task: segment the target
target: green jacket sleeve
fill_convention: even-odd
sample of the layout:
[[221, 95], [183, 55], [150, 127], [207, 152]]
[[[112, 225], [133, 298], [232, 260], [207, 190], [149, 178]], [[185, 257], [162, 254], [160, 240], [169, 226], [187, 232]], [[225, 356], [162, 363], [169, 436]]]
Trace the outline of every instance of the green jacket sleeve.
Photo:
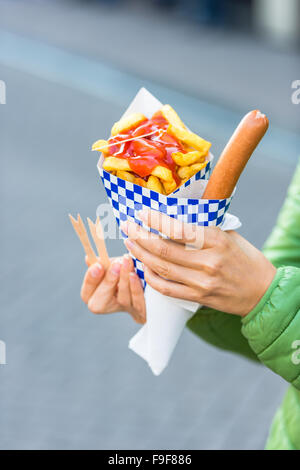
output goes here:
[[[287, 197], [279, 216], [277, 223], [271, 235], [265, 245], [264, 253], [276, 267], [284, 265], [300, 266], [300, 161], [289, 189]], [[196, 334], [209, 343], [220, 348], [241, 354], [251, 359], [257, 359], [257, 354], [249, 344], [247, 336], [247, 329], [243, 328], [243, 335], [241, 329], [242, 325], [241, 318], [211, 309], [203, 308], [198, 310], [189, 322], [187, 326]], [[263, 302], [259, 303], [261, 310], [263, 307]], [[273, 314], [276, 315], [276, 309]]]
[[286, 200], [281, 210], [275, 227], [264, 246], [263, 252], [266, 256], [276, 267], [283, 266], [295, 266], [300, 267], [300, 160], [293, 179], [288, 191]]
[[242, 335], [241, 330], [242, 325], [240, 316], [232, 315], [208, 308], [200, 308], [187, 324], [188, 328], [194, 333], [208, 343], [225, 350], [240, 354], [252, 360], [258, 360], [256, 355], [249, 345], [247, 339]]
[[260, 361], [293, 385], [300, 390], [300, 268], [292, 267], [282, 267], [277, 270], [277, 273], [270, 287], [258, 304], [242, 321], [242, 332]]

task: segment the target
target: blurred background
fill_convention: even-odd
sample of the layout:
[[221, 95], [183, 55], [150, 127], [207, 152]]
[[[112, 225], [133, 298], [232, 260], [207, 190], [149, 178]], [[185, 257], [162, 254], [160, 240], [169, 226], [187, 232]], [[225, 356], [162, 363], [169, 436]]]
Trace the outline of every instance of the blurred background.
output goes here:
[[[164, 103], [170, 103], [193, 130], [213, 142], [212, 150], [216, 158], [244, 113], [257, 107], [268, 115], [272, 126], [241, 179], [231, 210], [243, 220], [241, 233], [260, 248], [275, 221], [299, 155], [300, 104], [292, 103], [292, 82], [300, 79], [299, 60], [300, 2], [296, 0], [155, 0], [151, 1], [99, 0], [0, 0], [0, 79], [6, 83], [6, 105], [0, 105], [1, 187], [1, 286], [0, 339], [7, 344], [7, 365], [0, 365], [0, 449], [263, 449], [272, 417], [284, 394], [286, 383], [267, 369], [231, 354], [210, 347], [188, 331], [184, 332], [169, 366], [160, 377], [154, 377], [144, 362], [127, 348], [128, 339], [139, 329], [125, 313], [98, 317], [90, 314], [80, 300], [79, 291], [85, 268], [82, 250], [67, 217], [68, 213], [94, 217], [97, 206], [106, 199], [96, 168], [97, 156], [89, 152], [92, 142], [107, 135], [113, 122], [118, 119], [140, 87], [145, 86]], [[125, 252], [121, 241], [109, 241], [111, 256]]]

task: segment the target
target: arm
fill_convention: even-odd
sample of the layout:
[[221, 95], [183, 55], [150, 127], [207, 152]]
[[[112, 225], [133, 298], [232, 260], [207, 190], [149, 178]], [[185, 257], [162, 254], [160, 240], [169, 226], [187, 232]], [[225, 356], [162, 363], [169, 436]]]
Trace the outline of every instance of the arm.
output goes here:
[[265, 245], [263, 250], [265, 255], [276, 267], [283, 266], [295, 266], [300, 267], [300, 159], [299, 163], [288, 191], [286, 200], [281, 210], [275, 227]]
[[[291, 184], [289, 188], [286, 200], [282, 208], [275, 227], [265, 245], [263, 251], [265, 255], [276, 267], [284, 265], [300, 267], [300, 161]], [[250, 327], [246, 327], [247, 318], [251, 318], [252, 314], [245, 317], [243, 331], [243, 335], [241, 331], [242, 324], [241, 319], [231, 315], [211, 309], [200, 309], [189, 322], [187, 326], [196, 334], [206, 341], [215, 346], [228, 350], [239, 353], [251, 359], [257, 359], [257, 350], [248, 344], [248, 333]], [[263, 302], [260, 302], [255, 310], [256, 314], [261, 309], [260, 316], [264, 314]], [[276, 318], [280, 318], [282, 313], [279, 311]], [[276, 316], [276, 308], [272, 314]], [[263, 356], [258, 358], [263, 360]]]
[[[276, 276], [266, 294], [252, 312], [242, 320], [243, 325], [242, 332], [254, 352], [264, 364], [300, 390], [300, 363], [298, 365], [296, 347], [299, 351], [300, 329], [300, 160], [288, 192], [288, 195], [281, 211], [276, 225], [264, 248], [265, 254], [276, 267], [280, 266]], [[296, 360], [292, 360], [293, 355]]]
[[[189, 327], [197, 334], [214, 345], [232, 351], [239, 352], [252, 359], [256, 358], [247, 341], [241, 333], [241, 322], [240, 315], [246, 315], [258, 302], [262, 298], [272, 281], [276, 273], [274, 266], [265, 258], [263, 254], [235, 232], [224, 232], [214, 227], [200, 227], [183, 224], [156, 211], [150, 213], [139, 213], [140, 217], [147, 225], [160, 232], [169, 234], [174, 241], [162, 239], [157, 235], [146, 232], [140, 227], [128, 222], [123, 224], [121, 229], [129, 235], [125, 244], [135, 257], [143, 262], [145, 266], [145, 279], [152, 287], [165, 295], [194, 301], [211, 308], [202, 309], [188, 322]], [[221, 308], [235, 315], [229, 315], [218, 311]], [[185, 249], [188, 242], [190, 249]]]
[[206, 341], [220, 348], [241, 354], [250, 359], [257, 359], [300, 390], [300, 356], [298, 352], [300, 348], [300, 268], [292, 267], [280, 267], [277, 271], [275, 278], [266, 293], [254, 309], [243, 318], [208, 309], [200, 309], [190, 321], [187, 326]]
[[277, 270], [277, 273], [270, 287], [264, 296], [255, 308], [246, 316], [242, 320], [242, 333], [249, 342], [250, 346], [261, 362], [288, 381], [300, 390], [300, 354], [296, 354], [299, 350], [300, 330], [300, 268], [292, 267], [282, 267]]
[[242, 325], [240, 316], [232, 315], [217, 310], [206, 308], [200, 308], [192, 318], [188, 321], [187, 326], [191, 331], [208, 343], [216, 347], [229, 351], [240, 354], [252, 360], [258, 360], [257, 356], [251, 348], [246, 338], [242, 335], [241, 330]]

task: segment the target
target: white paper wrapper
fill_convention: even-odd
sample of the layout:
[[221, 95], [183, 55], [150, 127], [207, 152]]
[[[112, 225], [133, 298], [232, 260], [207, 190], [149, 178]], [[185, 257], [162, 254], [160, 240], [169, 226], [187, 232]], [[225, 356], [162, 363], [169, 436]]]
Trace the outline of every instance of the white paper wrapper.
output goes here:
[[[118, 223], [127, 219], [143, 225], [139, 219], [137, 213], [140, 209], [149, 208], [162, 212], [185, 222], [205, 226], [211, 225], [222, 226], [226, 229], [236, 229], [241, 225], [236, 217], [226, 214], [232, 198], [221, 200], [201, 200], [211, 169], [212, 154], [210, 152], [207, 166], [169, 196], [163, 195], [123, 180], [107, 172], [102, 168], [103, 156], [99, 158], [98, 169]], [[179, 338], [186, 323], [200, 305], [164, 296], [146, 285], [145, 294], [147, 313], [147, 322], [129, 342], [129, 347], [146, 361], [155, 375], [159, 375], [167, 365]], [[129, 106], [123, 116], [136, 112], [142, 112], [148, 119], [163, 105], [143, 87]], [[136, 271], [145, 285], [143, 264], [138, 260], [134, 259]], [[126, 234], [122, 233], [125, 239]]]
[[[151, 369], [154, 375], [160, 375], [168, 364], [178, 341], [187, 322], [195, 313], [200, 306], [198, 303], [168, 297], [162, 295], [150, 286], [146, 284], [145, 293], [147, 316], [147, 322], [129, 342], [129, 348], [145, 360]], [[235, 230], [239, 228], [241, 224], [238, 218], [230, 214], [226, 214], [224, 220], [224, 224], [220, 227], [225, 230]]]

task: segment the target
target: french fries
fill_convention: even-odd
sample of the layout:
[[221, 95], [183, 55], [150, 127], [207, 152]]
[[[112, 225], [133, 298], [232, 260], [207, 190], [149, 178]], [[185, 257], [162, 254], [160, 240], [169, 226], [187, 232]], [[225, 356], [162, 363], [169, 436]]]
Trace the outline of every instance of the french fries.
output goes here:
[[108, 143], [106, 140], [99, 139], [101, 140], [96, 141], [92, 146], [92, 151], [100, 151], [104, 154], [109, 154], [109, 150]]
[[135, 113], [123, 118], [114, 124], [111, 130], [111, 135], [114, 136], [125, 132], [129, 130], [138, 126], [139, 124], [147, 119], [143, 114], [139, 113]]
[[182, 180], [186, 180], [190, 178], [195, 174], [206, 166], [206, 162], [202, 163], [198, 163], [188, 166], [184, 166], [179, 168], [178, 171], [178, 175]]
[[206, 162], [202, 162], [204, 163], [196, 163], [192, 165], [190, 165], [190, 167], [192, 171], [192, 175], [196, 174], [197, 173], [203, 169], [206, 165]]
[[186, 180], [190, 178], [192, 176], [192, 172], [189, 166], [183, 166], [178, 169], [178, 175], [182, 180]]
[[172, 181], [164, 181], [163, 184], [165, 192], [167, 195], [170, 194], [176, 189], [177, 185], [175, 180], [173, 178]]
[[[129, 181], [127, 173], [129, 173], [131, 170], [128, 160], [111, 156], [104, 158], [103, 167], [105, 170], [110, 172], [115, 171], [123, 172], [123, 176], [127, 176], [128, 178], [122, 177], [128, 181]], [[152, 170], [151, 174], [159, 178], [164, 181], [172, 181], [173, 178], [171, 169], [158, 165]], [[126, 175], [124, 175], [125, 171]]]
[[131, 170], [128, 160], [122, 158], [118, 158], [113, 156], [109, 156], [104, 159], [103, 166], [104, 169], [109, 172], [116, 171], [126, 171], [130, 172]]
[[118, 177], [125, 180], [130, 182], [133, 183], [135, 182], [135, 176], [129, 171], [117, 170], [116, 175]]
[[176, 112], [171, 106], [167, 104], [162, 107], [161, 110], [160, 110], [163, 116], [168, 122], [170, 124], [176, 127], [187, 129]]
[[205, 161], [205, 156], [199, 151], [193, 151], [185, 153], [179, 152], [174, 152], [172, 153], [172, 157], [175, 162], [178, 166], [186, 166], [191, 165], [195, 163], [201, 162], [201, 163]]
[[[151, 175], [148, 179], [147, 184], [147, 188], [156, 192], [164, 194], [164, 188], [159, 178], [155, 176]], [[163, 183], [164, 184], [167, 182]]]
[[211, 143], [203, 139], [197, 135], [185, 129], [170, 124], [168, 127], [168, 132], [182, 142], [194, 148], [199, 151], [201, 151], [203, 155], [207, 155], [211, 146]]
[[[100, 139], [93, 144], [92, 150], [102, 151], [104, 157], [103, 164], [103, 169], [124, 180], [163, 194], [170, 194], [194, 175], [205, 167], [208, 161], [207, 157], [211, 144], [194, 133], [189, 131], [176, 112], [170, 105], [164, 105], [159, 111], [164, 119], [157, 119], [157, 112], [153, 116], [153, 120], [146, 118], [142, 113], [134, 113], [120, 120], [113, 125], [111, 132], [111, 139], [119, 134], [118, 141]], [[172, 153], [167, 157], [167, 150], [172, 148]], [[118, 149], [112, 151], [112, 148]]]
[[152, 175], [157, 177], [164, 181], [169, 182], [171, 182], [173, 179], [172, 171], [170, 169], [163, 166], [157, 165], [151, 173]]
[[137, 177], [135, 177], [134, 182], [134, 184], [136, 184], [145, 188], [147, 187], [147, 185], [146, 181], [141, 178]]

